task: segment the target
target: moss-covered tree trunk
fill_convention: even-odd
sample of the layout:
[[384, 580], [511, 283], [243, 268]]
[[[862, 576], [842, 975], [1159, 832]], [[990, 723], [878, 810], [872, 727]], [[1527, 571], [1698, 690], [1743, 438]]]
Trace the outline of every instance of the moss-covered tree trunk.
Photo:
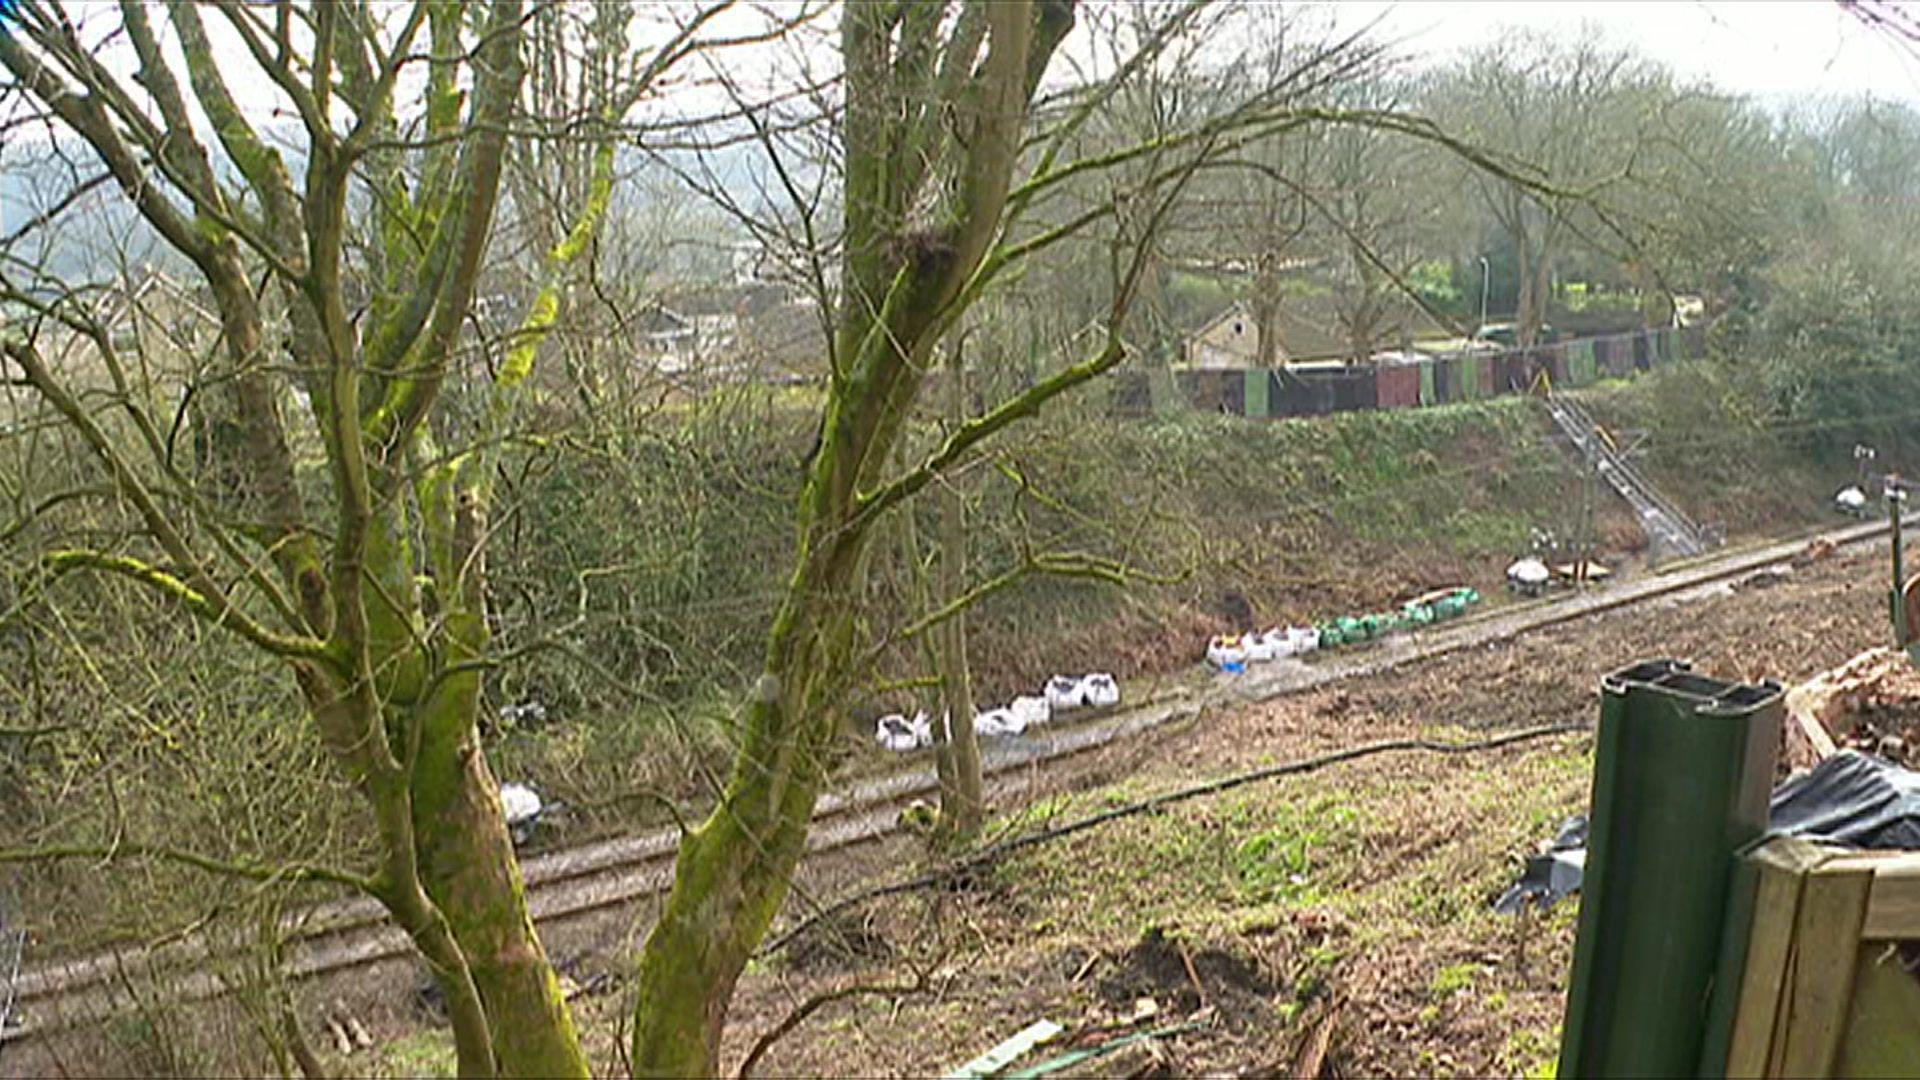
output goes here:
[[933, 345], [959, 312], [951, 307], [1000, 233], [1029, 100], [1048, 57], [1074, 21], [1070, 3], [969, 2], [952, 22], [943, 22], [941, 5], [850, 5], [842, 11], [842, 56], [846, 67], [843, 304], [836, 317], [837, 364], [816, 453], [800, 508], [798, 562], [774, 624], [754, 700], [743, 717], [733, 771], [717, 808], [682, 841], [673, 890], [644, 950], [635, 1014], [631, 1063], [640, 1076], [712, 1075], [718, 1068], [721, 1038], [734, 985], [788, 892], [825, 774], [822, 758], [853, 675], [855, 615], [864, 589], [868, 545], [881, 505], [873, 494], [920, 388]]
[[[412, 801], [421, 875], [429, 896], [442, 908], [465, 957], [490, 1021], [492, 1046], [502, 1074], [532, 1077], [585, 1077], [591, 1072], [560, 986], [528, 910], [522, 876], [492, 774], [478, 738], [479, 678], [477, 672], [448, 677], [420, 709], [421, 740], [413, 770]], [[463, 614], [468, 634], [477, 620]]]
[[[721, 1037], [734, 984], [785, 898], [825, 775], [821, 755], [834, 729], [829, 705], [844, 693], [836, 684], [851, 665], [853, 644], [853, 603], [842, 598], [852, 595], [866, 556], [863, 538], [814, 547], [793, 582], [772, 633], [767, 660], [742, 728], [743, 740], [720, 806], [700, 826], [682, 837], [673, 892], [643, 951], [633, 1039], [633, 1068], [636, 1076], [684, 1077], [717, 1075]], [[815, 542], [828, 530], [812, 529]]]
[[[139, 517], [160, 561], [94, 552], [67, 552], [64, 562], [128, 576], [287, 663], [327, 752], [366, 802], [374, 826], [372, 871], [331, 875], [376, 897], [414, 943], [445, 993], [462, 1075], [587, 1076], [588, 1062], [528, 910], [522, 878], [480, 740], [481, 678], [491, 663], [483, 559], [490, 486], [516, 394], [562, 307], [562, 274], [590, 244], [608, 204], [613, 162], [610, 136], [592, 149], [587, 199], [540, 267], [541, 285], [490, 387], [486, 426], [465, 453], [423, 452], [434, 407], [464, 341], [512, 140], [542, 121], [523, 112], [526, 26], [560, 17], [513, 0], [473, 4], [426, 0], [378, 19], [350, 3], [288, 6], [279, 27], [302, 27], [270, 48], [259, 21], [240, 5], [121, 2], [119, 11], [138, 89], [96, 61], [69, 21], [29, 13], [0, 32], [0, 63], [27, 98], [85, 146], [157, 236], [197, 271], [218, 312], [226, 369], [204, 377], [227, 391], [219, 482], [199, 486], [146, 459], [141, 440], [117, 440], [29, 349], [20, 353], [31, 382], [81, 436]], [[698, 19], [645, 65], [626, 53], [626, 12], [611, 10], [588, 28], [599, 74], [581, 83], [582, 102], [550, 101], [573, 125], [582, 109], [616, 122], [657, 76], [690, 51]], [[270, 86], [293, 109], [293, 125], [268, 139], [242, 107], [227, 74], [251, 60], [253, 85]], [[326, 488], [311, 495], [297, 474], [284, 407], [295, 387], [305, 392]], [[374, 207], [367, 242], [354, 244], [350, 191], [358, 185]], [[69, 328], [94, 338], [103, 364], [120, 371], [111, 334], [77, 320]], [[221, 20], [250, 47], [217, 54], [204, 19]], [[276, 145], [283, 134], [305, 133], [297, 179]], [[177, 56], [150, 22], [161, 11], [179, 40]], [[421, 125], [417, 142], [403, 137], [400, 114]], [[396, 87], [421, 98], [398, 109]], [[213, 139], [229, 168], [214, 170]]]
[[[980, 749], [973, 722], [975, 709], [970, 676], [965, 611], [953, 615], [941, 629], [940, 672], [946, 722], [936, 734], [936, 750], [940, 757], [939, 841], [949, 844], [969, 843], [978, 834], [984, 819], [984, 786]], [[965, 496], [957, 475], [946, 479], [940, 498], [940, 545], [939, 602], [944, 606], [957, 603], [966, 588], [966, 533]], [[948, 369], [947, 412], [950, 429], [957, 431], [968, 415], [964, 350], [956, 343]]]

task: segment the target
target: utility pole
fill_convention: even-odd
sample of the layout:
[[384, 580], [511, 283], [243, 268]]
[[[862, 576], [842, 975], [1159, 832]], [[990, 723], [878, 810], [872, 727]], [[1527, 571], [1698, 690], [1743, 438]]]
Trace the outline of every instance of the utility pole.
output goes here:
[[1889, 473], [1884, 479], [1884, 496], [1888, 510], [1890, 522], [1892, 566], [1892, 584], [1890, 592], [1890, 612], [1893, 624], [1895, 647], [1904, 651], [1911, 647], [1904, 566], [1903, 521], [1906, 490], [1898, 475]]

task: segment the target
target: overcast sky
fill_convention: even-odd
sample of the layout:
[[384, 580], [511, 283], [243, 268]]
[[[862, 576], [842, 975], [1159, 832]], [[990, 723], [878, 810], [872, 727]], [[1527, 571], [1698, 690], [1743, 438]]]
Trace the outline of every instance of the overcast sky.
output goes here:
[[[1415, 66], [1441, 65], [1515, 27], [1568, 36], [1582, 34], [1590, 23], [1614, 44], [1628, 46], [1686, 76], [1705, 78], [1723, 90], [1753, 96], [1779, 108], [1817, 96], [1868, 93], [1920, 105], [1920, 45], [1868, 27], [1833, 0], [1585, 0], [1470, 2], [1466, 0], [1306, 0], [1288, 7], [1311, 7], [1313, 15], [1345, 31], [1370, 25]], [[290, 115], [276, 88], [255, 69], [221, 19], [210, 19], [209, 29], [245, 109], [259, 116]], [[118, 12], [97, 0], [64, 0], [88, 40], [111, 39], [118, 26]], [[99, 51], [106, 66], [125, 76], [133, 65], [128, 51], [117, 42]], [[804, 52], [817, 53], [834, 47], [830, 24], [810, 26]], [[780, 82], [779, 64], [749, 63], [739, 71], [740, 54], [729, 54], [730, 63], [747, 82], [760, 66], [768, 80]], [[648, 6], [643, 22], [662, 34], [658, 22], [677, 8]], [[759, 27], [760, 7], [742, 8], [740, 33]], [[792, 0], [771, 0], [771, 11], [790, 11]], [[1920, 1], [1905, 9], [1920, 28]], [[693, 111], [687, 102], [703, 96], [696, 91], [676, 103]]]
[[1618, 44], [1629, 45], [1683, 75], [1703, 76], [1726, 90], [1761, 97], [1780, 105], [1812, 95], [1866, 92], [1920, 103], [1920, 47], [1870, 29], [1832, 0], [1750, 0], [1730, 3], [1695, 0], [1602, 0], [1598, 2], [1463, 2], [1448, 0], [1390, 3], [1361, 0], [1338, 5], [1338, 18], [1355, 26], [1378, 17], [1383, 34], [1419, 60], [1442, 62], [1512, 26], [1573, 35], [1590, 21]]

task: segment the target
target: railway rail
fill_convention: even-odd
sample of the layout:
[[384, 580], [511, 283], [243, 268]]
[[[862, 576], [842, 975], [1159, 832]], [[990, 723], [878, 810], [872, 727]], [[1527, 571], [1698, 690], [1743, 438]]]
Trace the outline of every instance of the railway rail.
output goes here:
[[[1154, 702], [1115, 710], [1077, 724], [1058, 724], [983, 746], [984, 768], [990, 778], [1039, 768], [1197, 716], [1204, 709], [1270, 700], [1662, 598], [1707, 589], [1792, 560], [1806, 548], [1807, 537], [1713, 555], [1598, 591], [1494, 609], [1431, 630], [1392, 637], [1352, 651], [1321, 654], [1311, 662], [1283, 661], [1252, 669], [1249, 674], [1178, 687]], [[232, 985], [206, 962], [223, 946], [204, 934], [154, 949], [128, 948], [31, 967], [15, 980], [14, 1025], [0, 1033], [0, 1047], [16, 1048], [75, 1026], [92, 1023], [133, 1005], [129, 971], [162, 980], [174, 1002], [204, 1001], [228, 993]], [[672, 879], [678, 832], [664, 829], [531, 856], [522, 861], [530, 905], [536, 923], [555, 923], [643, 900], [666, 891]], [[370, 898], [353, 898], [321, 904], [293, 916], [294, 939], [284, 951], [284, 971], [291, 980], [315, 978], [405, 956], [411, 945]], [[887, 837], [900, 827], [900, 811], [910, 800], [937, 790], [938, 780], [931, 766], [855, 783], [822, 798], [807, 845], [810, 857]], [[1822, 534], [1839, 548], [1870, 543], [1887, 536], [1889, 525], [1876, 522]]]

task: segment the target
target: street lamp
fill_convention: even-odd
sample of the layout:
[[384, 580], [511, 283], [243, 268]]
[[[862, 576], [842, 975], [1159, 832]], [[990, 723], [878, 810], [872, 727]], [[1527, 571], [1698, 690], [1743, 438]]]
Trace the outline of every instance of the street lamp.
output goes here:
[[1490, 286], [1490, 264], [1488, 258], [1480, 255], [1479, 259], [1483, 272], [1483, 280], [1480, 301], [1480, 308], [1479, 329], [1484, 329], [1487, 323], [1488, 301], [1488, 294]]

